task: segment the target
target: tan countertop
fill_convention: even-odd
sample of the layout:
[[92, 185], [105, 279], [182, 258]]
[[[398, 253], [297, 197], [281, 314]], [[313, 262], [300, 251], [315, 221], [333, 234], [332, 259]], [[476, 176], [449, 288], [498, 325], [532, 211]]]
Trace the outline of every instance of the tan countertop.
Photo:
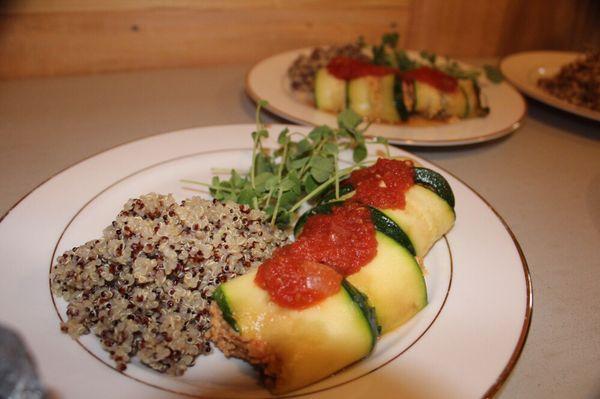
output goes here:
[[[494, 142], [462, 147], [429, 149], [413, 148], [409, 150], [432, 161], [459, 177], [489, 201], [508, 223], [523, 248], [532, 276], [534, 292], [534, 312], [529, 336], [520, 360], [498, 397], [507, 398], [600, 398], [600, 202], [600, 124], [573, 116], [529, 100], [529, 112], [522, 127], [514, 134]], [[159, 133], [190, 127], [238, 123], [253, 123], [255, 106], [243, 93], [243, 83], [247, 65], [226, 67], [119, 74], [0, 82], [0, 175], [3, 189], [0, 193], [0, 214], [7, 212], [16, 201], [57, 172], [87, 157], [122, 143]], [[269, 115], [266, 121], [285, 122]]]

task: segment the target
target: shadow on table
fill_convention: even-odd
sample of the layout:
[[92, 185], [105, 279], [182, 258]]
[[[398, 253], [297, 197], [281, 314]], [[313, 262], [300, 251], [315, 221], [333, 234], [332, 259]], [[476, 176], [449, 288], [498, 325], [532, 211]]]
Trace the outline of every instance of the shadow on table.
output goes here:
[[567, 131], [593, 141], [600, 141], [600, 122], [596, 121], [573, 114], [548, 105], [533, 99], [527, 98], [529, 108], [528, 111], [528, 117], [534, 119], [538, 122], [556, 127], [564, 131]]
[[589, 211], [591, 217], [591, 221], [596, 231], [600, 233], [600, 173], [596, 173], [593, 177], [588, 187], [586, 195], [586, 200]]
[[396, 147], [401, 148], [410, 152], [421, 154], [430, 153], [441, 153], [458, 152], [468, 150], [478, 150], [484, 148], [492, 148], [497, 145], [509, 140], [512, 135], [518, 132], [518, 130], [507, 135], [487, 141], [476, 143], [460, 145], [442, 146], [422, 146], [400, 145], [395, 145]]

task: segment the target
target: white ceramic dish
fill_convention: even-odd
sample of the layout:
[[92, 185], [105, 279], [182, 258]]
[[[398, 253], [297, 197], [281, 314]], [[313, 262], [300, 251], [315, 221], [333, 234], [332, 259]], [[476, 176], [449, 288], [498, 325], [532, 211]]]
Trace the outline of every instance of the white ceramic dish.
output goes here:
[[[416, 146], [446, 146], [472, 144], [492, 140], [511, 133], [519, 127], [526, 112], [526, 105], [522, 96], [508, 83], [493, 84], [483, 77], [478, 80], [490, 108], [490, 114], [482, 118], [472, 118], [450, 123], [442, 123], [424, 126], [381, 124], [372, 124], [368, 132], [369, 135], [387, 137], [391, 143]], [[261, 99], [269, 101], [267, 109], [279, 116], [294, 122], [315, 126], [324, 124], [332, 126], [336, 125], [336, 115], [319, 110], [293, 95], [287, 75], [287, 69], [300, 54], [310, 53], [311, 48], [290, 51], [270, 57], [258, 63], [251, 69], [246, 78], [246, 91], [255, 102]], [[412, 57], [418, 57], [416, 52], [407, 52]]]
[[509, 81], [528, 96], [552, 106], [571, 113], [597, 121], [600, 121], [600, 112], [575, 105], [551, 95], [539, 87], [537, 83], [540, 78], [551, 77], [558, 73], [561, 67], [572, 62], [584, 54], [573, 52], [549, 51], [533, 51], [513, 54], [503, 59], [500, 65], [502, 72]]
[[[185, 396], [216, 397], [269, 397], [268, 392], [260, 387], [251, 369], [239, 361], [226, 359], [218, 352], [197, 359], [196, 366], [179, 378], [162, 375], [136, 363], [130, 364], [125, 373], [118, 372], [94, 336], [85, 336], [76, 342], [59, 331], [59, 318], [64, 318], [65, 302], [50, 295], [48, 279], [50, 265], [64, 250], [99, 236], [128, 198], [150, 192], [173, 193], [179, 200], [195, 194], [182, 185], [180, 179], [190, 178], [208, 181], [211, 167], [248, 167], [250, 157], [252, 125], [234, 125], [186, 130], [152, 137], [120, 146], [83, 161], [51, 178], [19, 202], [0, 222], [0, 251], [3, 261], [0, 267], [0, 321], [16, 329], [22, 334], [36, 359], [43, 380], [47, 387], [60, 398], [80, 398], [131, 397], [160, 398]], [[526, 263], [518, 245], [507, 226], [486, 202], [459, 180], [423, 160], [393, 148], [394, 155], [406, 155], [444, 174], [455, 191], [457, 223], [446, 239], [439, 241], [426, 258], [429, 305], [405, 326], [382, 338], [373, 354], [368, 358], [337, 374], [291, 395], [323, 398], [376, 396], [381, 398], [412, 394], [430, 398], [472, 398], [495, 394], [514, 366], [526, 339], [532, 308], [531, 284]], [[275, 137], [283, 126], [272, 126], [271, 135]], [[289, 126], [292, 130], [307, 132], [308, 128]], [[371, 157], [379, 149], [374, 145], [369, 145]]]

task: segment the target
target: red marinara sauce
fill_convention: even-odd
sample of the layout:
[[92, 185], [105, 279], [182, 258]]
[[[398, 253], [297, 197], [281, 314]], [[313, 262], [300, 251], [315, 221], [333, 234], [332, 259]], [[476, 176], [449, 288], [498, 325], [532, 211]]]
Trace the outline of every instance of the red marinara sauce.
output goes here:
[[327, 66], [328, 72], [339, 79], [349, 80], [367, 76], [382, 76], [391, 74], [395, 74], [399, 71], [395, 68], [380, 66], [347, 57], [343, 57], [339, 56], [332, 59]]
[[402, 80], [416, 80], [430, 85], [444, 92], [452, 92], [456, 91], [458, 87], [458, 83], [457, 79], [436, 69], [424, 66], [401, 73]]
[[377, 242], [375, 236], [375, 229], [372, 223], [369, 210], [357, 203], [352, 202], [335, 208], [327, 215], [312, 215], [307, 221], [297, 241], [277, 250], [271, 259], [264, 262], [258, 269], [255, 281], [259, 286], [269, 292], [271, 299], [281, 306], [296, 309], [305, 309], [338, 292], [343, 277], [355, 273], [374, 258], [377, 252]]
[[408, 189], [414, 185], [414, 166], [412, 162], [407, 160], [398, 160], [379, 158], [373, 166], [352, 172], [348, 180], [353, 187], [355, 188], [356, 192], [352, 199], [361, 203], [379, 208], [388, 209], [403, 209], [405, 206], [405, 194]]
[[396, 68], [376, 65], [347, 57], [336, 57], [331, 60], [327, 66], [329, 73], [340, 79], [349, 80], [369, 76], [383, 76], [391, 74], [397, 75], [404, 80], [416, 80], [430, 85], [444, 92], [452, 92], [456, 91], [458, 87], [458, 83], [457, 79], [439, 70], [424, 66], [411, 70], [403, 72]]
[[354, 202], [349, 202], [342, 206], [334, 207], [331, 214], [319, 214], [309, 217], [304, 227], [298, 241], [305, 243], [307, 252], [311, 258], [328, 265], [343, 275], [347, 276], [355, 273], [374, 258], [377, 252], [377, 244], [375, 236], [375, 228], [372, 221], [370, 212], [366, 207]]
[[341, 284], [342, 276], [333, 269], [325, 265], [309, 259], [305, 256], [301, 243], [298, 241], [276, 250], [272, 257], [259, 266], [255, 279], [257, 285], [268, 292], [272, 300], [282, 307], [297, 309], [303, 309], [309, 307], [338, 292]]

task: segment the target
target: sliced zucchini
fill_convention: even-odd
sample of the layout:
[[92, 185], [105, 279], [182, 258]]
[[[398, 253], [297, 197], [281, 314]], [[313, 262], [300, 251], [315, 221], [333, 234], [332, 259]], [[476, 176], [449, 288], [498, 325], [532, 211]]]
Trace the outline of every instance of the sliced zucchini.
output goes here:
[[317, 71], [315, 78], [315, 91], [314, 91], [316, 107], [321, 110], [329, 112], [340, 112], [346, 108], [346, 87], [347, 83], [344, 79], [339, 79], [328, 72], [327, 68], [322, 68]]
[[473, 117], [484, 116], [489, 113], [489, 109], [482, 107], [481, 103], [480, 94], [480, 89], [477, 83], [472, 79], [460, 79], [458, 82], [460, 88], [465, 92], [469, 108], [468, 113], [466, 117]]
[[[320, 380], [368, 355], [374, 347], [378, 334], [374, 311], [367, 303], [365, 296], [347, 282], [343, 282], [340, 291], [315, 305], [303, 310], [288, 309], [281, 307], [271, 300], [267, 291], [260, 288], [254, 281], [256, 270], [221, 285], [216, 300], [225, 320], [234, 320], [233, 328], [238, 328], [239, 340], [236, 344], [245, 347], [234, 353], [243, 353], [262, 352], [258, 362], [255, 355], [249, 355], [255, 366], [268, 371], [272, 391], [277, 394], [288, 392]], [[232, 340], [223, 339], [211, 330], [212, 339], [218, 346], [225, 341], [225, 345], [231, 345]]]
[[432, 118], [438, 115], [442, 110], [442, 95], [441, 91], [426, 83], [415, 80], [413, 85], [414, 95], [414, 112], [427, 118]]
[[370, 304], [374, 307], [377, 313], [377, 319], [381, 327], [382, 334], [389, 332], [406, 322], [427, 305], [427, 290], [422, 271], [415, 258], [407, 249], [392, 238], [378, 231], [376, 235], [377, 244], [377, 254], [374, 259], [355, 273], [347, 277], [347, 280], [367, 296]]
[[224, 320], [232, 327], [234, 331], [239, 333], [240, 329], [237, 322], [233, 316], [223, 289], [223, 285], [220, 285], [213, 293], [211, 299], [216, 303], [217, 303], [221, 311]]
[[398, 79], [401, 81], [402, 89], [402, 101], [408, 113], [411, 114], [414, 112], [415, 101], [414, 88], [414, 81], [408, 80]]
[[455, 91], [451, 92], [446, 92], [442, 93], [442, 104], [443, 114], [448, 117], [466, 118], [469, 113], [469, 104], [464, 89], [459, 86]]
[[446, 201], [450, 207], [454, 208], [455, 200], [453, 192], [449, 184], [445, 178], [438, 173], [430, 169], [421, 167], [414, 167], [414, 179], [415, 183], [426, 187], [434, 192], [440, 197]]
[[432, 191], [420, 185], [414, 185], [407, 191], [405, 196], [406, 202], [404, 209], [378, 209], [396, 223], [408, 236], [414, 247], [416, 255], [420, 257], [424, 257], [434, 243], [444, 235], [453, 225], [455, 218], [455, 213], [448, 203]]
[[466, 96], [468, 105], [468, 111], [466, 117], [470, 117], [475, 116], [479, 101], [476, 94], [475, 89], [475, 85], [471, 79], [460, 79], [458, 83], [460, 88], [462, 89]]
[[348, 84], [348, 104], [351, 109], [361, 116], [371, 121], [383, 121], [393, 123], [400, 121], [400, 116], [396, 107], [394, 84], [395, 80], [395, 76], [392, 74], [383, 76], [367, 76], [350, 80]]
[[401, 79], [395, 78], [394, 83], [394, 96], [397, 110], [401, 120], [406, 122], [409, 118], [409, 110], [405, 102], [404, 87], [403, 81]]

